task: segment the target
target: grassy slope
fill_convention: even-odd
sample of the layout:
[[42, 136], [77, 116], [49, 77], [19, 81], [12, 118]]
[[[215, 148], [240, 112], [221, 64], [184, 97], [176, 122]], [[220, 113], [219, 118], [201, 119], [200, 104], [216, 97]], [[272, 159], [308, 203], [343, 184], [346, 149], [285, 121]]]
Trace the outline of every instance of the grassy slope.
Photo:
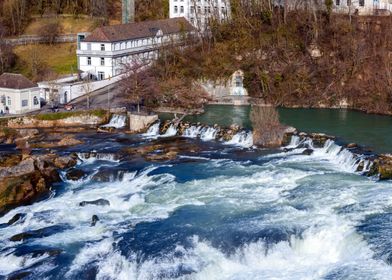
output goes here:
[[[79, 32], [83, 32], [92, 31], [96, 26], [97, 22], [95, 19], [87, 17], [78, 18], [70, 17], [59, 17], [58, 20], [60, 24], [61, 28], [63, 34], [74, 34]], [[25, 35], [34, 35], [38, 34], [41, 27], [53, 21], [51, 18], [43, 18], [35, 17], [32, 21], [27, 27], [25, 31]]]
[[47, 45], [43, 44], [33, 45], [25, 45], [17, 46], [13, 49], [18, 58], [14, 71], [21, 73], [27, 76], [30, 76], [28, 64], [29, 66], [30, 62], [30, 56], [33, 49], [38, 53], [39, 57], [44, 64], [58, 74], [66, 74], [71, 73], [71, 68], [75, 74], [77, 70], [76, 47], [75, 43], [62, 43], [64, 44]]

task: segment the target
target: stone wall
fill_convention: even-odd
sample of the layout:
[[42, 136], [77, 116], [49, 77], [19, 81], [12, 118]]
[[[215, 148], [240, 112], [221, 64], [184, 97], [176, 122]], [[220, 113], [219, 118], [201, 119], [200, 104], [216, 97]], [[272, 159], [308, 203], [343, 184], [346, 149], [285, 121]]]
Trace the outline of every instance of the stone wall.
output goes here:
[[130, 127], [130, 131], [136, 133], [138, 132], [142, 132], [146, 131], [151, 124], [158, 120], [158, 115], [146, 115], [129, 113], [128, 115]]

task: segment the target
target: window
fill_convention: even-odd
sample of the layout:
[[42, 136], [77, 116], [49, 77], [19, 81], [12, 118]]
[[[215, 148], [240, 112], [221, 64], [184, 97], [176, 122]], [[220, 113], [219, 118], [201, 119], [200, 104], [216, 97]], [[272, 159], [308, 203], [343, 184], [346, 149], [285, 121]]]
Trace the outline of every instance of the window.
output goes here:
[[194, 6], [190, 6], [190, 13], [193, 14], [194, 14], [195, 11]]
[[359, 6], [364, 7], [365, 5], [365, 0], [359, 0]]
[[105, 65], [105, 59], [104, 58], [100, 58], [100, 65], [103, 66]]
[[11, 104], [11, 97], [8, 96], [7, 99], [7, 103], [9, 107]]
[[98, 80], [104, 80], [105, 77], [105, 73], [103, 72], [98, 72]]
[[184, 6], [181, 6], [180, 9], [180, 13], [184, 13]]
[[91, 65], [91, 57], [87, 57], [87, 65]]
[[87, 43], [87, 50], [91, 50], [91, 43]]
[[101, 47], [101, 51], [105, 51], [105, 44], [101, 44], [100, 49]]
[[22, 107], [27, 107], [28, 105], [28, 100], [22, 100]]
[[178, 6], [174, 6], [174, 13], [178, 13]]
[[340, 0], [336, 0], [336, 6], [340, 6]]
[[34, 105], [38, 105], [39, 103], [39, 101], [36, 95], [35, 97], [34, 95], [33, 99], [33, 103]]
[[242, 84], [242, 76], [238, 75], [237, 75], [235, 79], [235, 85], [236, 87], [240, 87], [244, 86]]

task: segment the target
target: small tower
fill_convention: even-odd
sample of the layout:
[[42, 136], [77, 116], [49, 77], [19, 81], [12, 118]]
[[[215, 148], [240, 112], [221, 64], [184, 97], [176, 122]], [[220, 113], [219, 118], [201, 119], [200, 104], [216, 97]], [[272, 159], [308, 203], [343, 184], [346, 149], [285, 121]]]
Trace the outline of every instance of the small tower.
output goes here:
[[122, 22], [123, 24], [127, 23], [131, 23], [134, 22], [135, 18], [135, 0], [122, 0]]

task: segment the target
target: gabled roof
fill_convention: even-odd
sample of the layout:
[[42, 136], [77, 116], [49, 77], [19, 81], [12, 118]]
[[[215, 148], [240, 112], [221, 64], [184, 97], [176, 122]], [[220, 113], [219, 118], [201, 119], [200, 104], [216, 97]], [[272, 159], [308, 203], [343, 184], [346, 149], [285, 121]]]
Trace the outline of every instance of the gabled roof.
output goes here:
[[34, 83], [22, 75], [20, 74], [7, 73], [3, 73], [0, 77], [0, 88], [19, 89], [24, 89], [37, 87], [37, 84]]
[[183, 17], [178, 18], [164, 19], [163, 20], [145, 21], [141, 22], [107, 26], [100, 27], [96, 29], [88, 36], [82, 41], [87, 42], [111, 42], [124, 41], [132, 39], [142, 38], [155, 36], [160, 29], [163, 33], [163, 35], [178, 33], [183, 31], [188, 32], [195, 30], [193, 26]]

